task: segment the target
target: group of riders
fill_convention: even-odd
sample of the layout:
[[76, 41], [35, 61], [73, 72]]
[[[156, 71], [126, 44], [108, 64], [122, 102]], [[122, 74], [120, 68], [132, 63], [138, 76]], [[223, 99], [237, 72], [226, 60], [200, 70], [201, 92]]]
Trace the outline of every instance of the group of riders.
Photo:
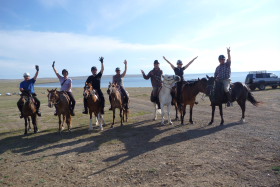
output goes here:
[[[231, 64], [230, 48], [227, 48], [227, 54], [228, 56], [227, 61], [224, 55], [220, 55], [218, 58], [219, 64], [216, 69], [214, 76], [216, 80], [223, 83], [223, 87], [225, 92], [227, 96], [228, 101], [227, 106], [231, 106], [231, 96], [229, 90], [230, 86]], [[162, 85], [162, 78], [163, 72], [160, 68], [160, 64], [158, 60], [154, 60], [154, 67], [146, 76], [145, 71], [141, 70], [143, 78], [147, 80], [150, 78], [153, 89], [151, 95], [151, 101], [157, 103], [159, 108], [160, 106], [158, 96], [159, 91]], [[91, 83], [92, 86], [96, 91], [101, 102], [101, 107], [102, 109], [101, 114], [104, 114], [105, 99], [100, 86], [102, 77], [104, 70], [104, 63], [103, 65], [104, 58], [100, 56], [99, 60], [101, 63], [101, 70], [98, 72], [97, 68], [94, 65], [91, 69], [92, 75], [87, 78], [85, 84]], [[31, 95], [34, 99], [37, 110], [37, 115], [41, 117], [40, 106], [40, 100], [36, 96], [34, 85], [36, 81], [37, 77], [39, 73], [39, 66], [35, 66], [36, 71], [35, 76], [31, 79], [29, 73], [23, 73], [24, 80], [20, 84], [20, 90], [23, 95], [27, 93]], [[197, 57], [191, 60], [188, 64], [184, 66], [181, 60], [177, 60], [177, 68], [169, 61], [164, 57], [162, 58], [171, 66], [174, 71], [175, 75], [177, 75], [182, 79], [176, 83], [176, 94], [172, 93], [172, 97], [176, 98], [176, 101], [179, 107], [181, 106], [181, 94], [182, 88], [185, 83], [184, 78], [184, 70], [188, 68], [196, 59]], [[52, 67], [61, 84], [61, 91], [68, 94], [70, 101], [70, 112], [73, 117], [75, 115], [74, 110], [76, 102], [74, 97], [72, 93], [72, 79], [68, 77], [68, 70], [64, 69], [62, 71], [62, 77], [58, 72], [55, 67], [55, 62], [53, 62]], [[124, 61], [125, 67], [123, 74], [118, 66], [115, 70], [116, 74], [113, 76], [112, 83], [118, 85], [121, 93], [126, 104], [125, 107], [129, 108], [128, 103], [128, 94], [124, 87], [123, 80], [126, 74], [127, 70], [127, 60]], [[23, 102], [20, 98], [17, 104], [18, 108], [21, 113], [20, 117], [23, 118], [22, 107], [23, 109]], [[84, 98], [84, 109], [83, 114], [88, 114], [88, 110], [87, 99]], [[54, 115], [58, 115], [56, 111]], [[109, 99], [111, 104], [111, 98], [109, 98]]]

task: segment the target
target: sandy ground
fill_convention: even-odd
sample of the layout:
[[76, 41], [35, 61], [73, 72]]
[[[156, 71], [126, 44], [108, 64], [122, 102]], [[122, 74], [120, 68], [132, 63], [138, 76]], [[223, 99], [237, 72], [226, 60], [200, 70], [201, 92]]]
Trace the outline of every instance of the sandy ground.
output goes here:
[[[89, 116], [81, 114], [82, 104], [81, 90], [75, 88], [74, 92], [77, 97], [77, 114], [73, 119], [73, 133], [64, 132], [61, 137], [57, 132], [57, 118], [53, 115], [53, 109], [47, 108], [46, 96], [39, 88], [39, 97], [42, 101], [42, 109], [43, 117], [39, 118], [40, 133], [36, 134], [29, 132], [28, 136], [23, 136], [23, 120], [18, 118], [18, 114], [15, 103], [19, 96], [1, 96], [0, 145], [0, 186], [216, 186], [280, 186], [280, 119], [279, 115], [280, 109], [280, 89], [254, 92], [254, 96], [263, 103], [260, 107], [256, 107], [247, 102], [246, 123], [240, 123], [241, 111], [236, 102], [232, 108], [224, 108], [225, 126], [219, 126], [220, 118], [217, 110], [213, 126], [207, 126], [211, 116], [211, 109], [208, 97], [203, 100], [201, 94], [197, 98], [199, 104], [195, 106], [193, 114], [194, 125], [187, 124], [189, 115], [187, 115], [183, 126], [175, 120], [173, 125], [160, 126], [160, 118], [153, 122], [153, 106], [149, 100], [150, 88], [130, 88], [131, 102], [131, 110], [129, 121], [121, 128], [117, 116], [117, 123], [113, 129], [109, 129], [113, 114], [107, 110], [105, 116], [107, 124], [102, 132], [96, 127], [93, 132], [88, 131]], [[171, 116], [174, 118], [174, 108]]]

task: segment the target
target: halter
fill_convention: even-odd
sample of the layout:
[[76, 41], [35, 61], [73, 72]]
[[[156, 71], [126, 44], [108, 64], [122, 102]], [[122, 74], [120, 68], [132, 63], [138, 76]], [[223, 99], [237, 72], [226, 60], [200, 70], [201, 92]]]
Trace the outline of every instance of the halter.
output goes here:
[[[59, 95], [57, 101], [56, 99], [54, 103], [52, 100], [53, 104], [54, 105], [58, 105], [60, 102], [60, 98]], [[56, 93], [54, 92], [50, 93], [52, 94]], [[49, 101], [50, 101], [50, 100], [49, 99]]]

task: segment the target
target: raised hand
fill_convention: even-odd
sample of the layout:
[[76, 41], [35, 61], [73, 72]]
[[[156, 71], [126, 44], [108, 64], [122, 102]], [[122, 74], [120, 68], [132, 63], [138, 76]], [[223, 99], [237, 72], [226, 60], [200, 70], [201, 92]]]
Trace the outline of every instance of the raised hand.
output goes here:
[[141, 70], [141, 73], [144, 74], [144, 72], [145, 71]]
[[124, 60], [124, 64], [126, 65], [127, 64], [127, 60]]
[[103, 63], [104, 57], [100, 56], [102, 57], [99, 57], [99, 61], [102, 63]]
[[163, 56], [163, 59], [166, 60], [165, 56]]
[[230, 47], [227, 48], [227, 52], [229, 55], [230, 51]]
[[55, 61], [54, 60], [52, 66], [54, 69], [55, 63]]
[[36, 71], [39, 71], [39, 67], [40, 66], [36, 65], [35, 66]]

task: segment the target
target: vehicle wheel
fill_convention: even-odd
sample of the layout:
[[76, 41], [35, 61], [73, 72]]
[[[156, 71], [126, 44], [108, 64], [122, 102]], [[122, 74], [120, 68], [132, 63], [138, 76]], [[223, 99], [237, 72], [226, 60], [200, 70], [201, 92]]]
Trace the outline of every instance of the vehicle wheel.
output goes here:
[[251, 85], [250, 87], [249, 85], [250, 90], [254, 91], [256, 88], [256, 86], [255, 85]]
[[261, 90], [265, 90], [265, 86], [266, 87], [264, 84], [260, 84], [258, 88]]
[[272, 89], [276, 89], [277, 87], [277, 85], [274, 85], [273, 84]]

